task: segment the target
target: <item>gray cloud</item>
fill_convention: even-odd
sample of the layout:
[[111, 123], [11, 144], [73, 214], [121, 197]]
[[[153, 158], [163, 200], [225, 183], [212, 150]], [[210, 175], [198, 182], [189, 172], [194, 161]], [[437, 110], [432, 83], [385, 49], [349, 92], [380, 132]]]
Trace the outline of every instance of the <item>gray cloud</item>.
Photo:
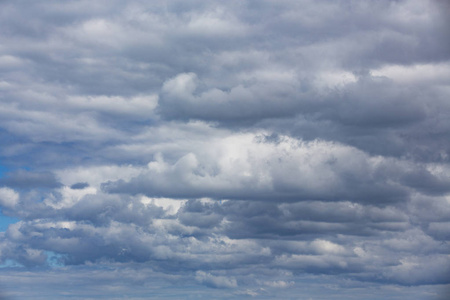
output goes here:
[[119, 294], [131, 299], [156, 298], [237, 299], [251, 297], [266, 299], [292, 298], [319, 299], [363, 298], [368, 299], [443, 299], [449, 284], [449, 128], [448, 84], [450, 77], [449, 8], [445, 1], [306, 1], [162, 1], [157, 3], [77, 0], [65, 3], [8, 1], [0, 2], [0, 143], [0, 164], [8, 170], [0, 180], [0, 213], [19, 219], [0, 234], [0, 277], [5, 297], [58, 299], [115, 298]]
[[6, 186], [19, 189], [44, 188], [56, 188], [62, 185], [60, 184], [56, 178], [55, 175], [50, 172], [32, 172], [24, 170], [19, 170], [7, 173], [4, 178], [0, 178], [0, 185]]
[[75, 189], [83, 189], [87, 187], [89, 187], [89, 183], [85, 182], [80, 182], [76, 183], [70, 186], [70, 188]]

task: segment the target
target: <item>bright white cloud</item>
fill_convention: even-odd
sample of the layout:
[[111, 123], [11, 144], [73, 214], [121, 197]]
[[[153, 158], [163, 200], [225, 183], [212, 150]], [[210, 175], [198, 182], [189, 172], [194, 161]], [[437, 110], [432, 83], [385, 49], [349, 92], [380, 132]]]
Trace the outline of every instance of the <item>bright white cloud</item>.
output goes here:
[[8, 208], [12, 208], [17, 205], [19, 200], [19, 196], [17, 192], [16, 192], [12, 189], [4, 187], [3, 187], [1, 188], [0, 189], [0, 205], [1, 205]]

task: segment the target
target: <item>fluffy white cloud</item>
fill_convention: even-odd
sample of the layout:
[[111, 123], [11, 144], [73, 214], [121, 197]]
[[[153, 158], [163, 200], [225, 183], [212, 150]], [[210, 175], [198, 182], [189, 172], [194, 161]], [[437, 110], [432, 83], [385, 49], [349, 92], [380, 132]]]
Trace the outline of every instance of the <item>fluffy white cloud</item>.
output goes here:
[[1, 189], [0, 187], [0, 205], [1, 205], [8, 208], [12, 208], [17, 205], [19, 200], [19, 196], [17, 192], [16, 192], [12, 189], [6, 187], [2, 187]]

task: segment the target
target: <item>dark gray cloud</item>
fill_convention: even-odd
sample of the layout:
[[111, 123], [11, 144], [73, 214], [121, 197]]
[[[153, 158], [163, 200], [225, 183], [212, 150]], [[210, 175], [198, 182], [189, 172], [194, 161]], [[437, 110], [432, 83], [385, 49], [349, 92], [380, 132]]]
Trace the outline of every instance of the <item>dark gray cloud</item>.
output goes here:
[[0, 185], [6, 186], [17, 189], [47, 188], [56, 188], [61, 186], [61, 184], [56, 178], [54, 174], [50, 172], [32, 172], [24, 170], [17, 170], [17, 171], [6, 173], [3, 178], [0, 179]]
[[19, 220], [0, 233], [0, 277], [5, 296], [19, 299], [106, 298], [165, 298], [226, 299], [255, 297], [259, 299], [339, 299], [343, 298], [386, 299], [443, 299], [449, 287], [450, 189], [449, 99], [450, 59], [448, 4], [444, 1], [395, 0], [369, 1], [162, 1], [150, 4], [143, 1], [78, 1], [61, 2], [0, 1], [0, 164], [8, 170], [0, 179], [0, 213]]
[[87, 187], [89, 187], [89, 183], [85, 182], [79, 182], [77, 183], [76, 183], [70, 186], [71, 189], [83, 189]]

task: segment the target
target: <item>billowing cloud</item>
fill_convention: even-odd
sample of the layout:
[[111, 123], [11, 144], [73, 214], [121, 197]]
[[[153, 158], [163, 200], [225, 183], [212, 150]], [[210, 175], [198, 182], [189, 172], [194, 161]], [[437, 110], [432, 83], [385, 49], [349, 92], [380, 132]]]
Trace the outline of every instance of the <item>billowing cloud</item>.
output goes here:
[[3, 187], [4, 188], [0, 188], [0, 197], [1, 205], [4, 207], [13, 207], [18, 203], [19, 197], [18, 193], [17, 193], [13, 190], [9, 188]]
[[354, 297], [368, 299], [443, 299], [449, 290], [450, 220], [450, 127], [449, 84], [450, 78], [449, 7], [445, 1], [400, 0], [364, 1], [161, 1], [149, 4], [141, 1], [75, 1], [65, 3], [6, 1], [0, 3], [0, 170], [0, 223], [5, 230], [0, 233], [0, 297], [50, 299], [140, 298], [183, 298], [192, 294], [197, 299], [267, 298], [338, 299]]

